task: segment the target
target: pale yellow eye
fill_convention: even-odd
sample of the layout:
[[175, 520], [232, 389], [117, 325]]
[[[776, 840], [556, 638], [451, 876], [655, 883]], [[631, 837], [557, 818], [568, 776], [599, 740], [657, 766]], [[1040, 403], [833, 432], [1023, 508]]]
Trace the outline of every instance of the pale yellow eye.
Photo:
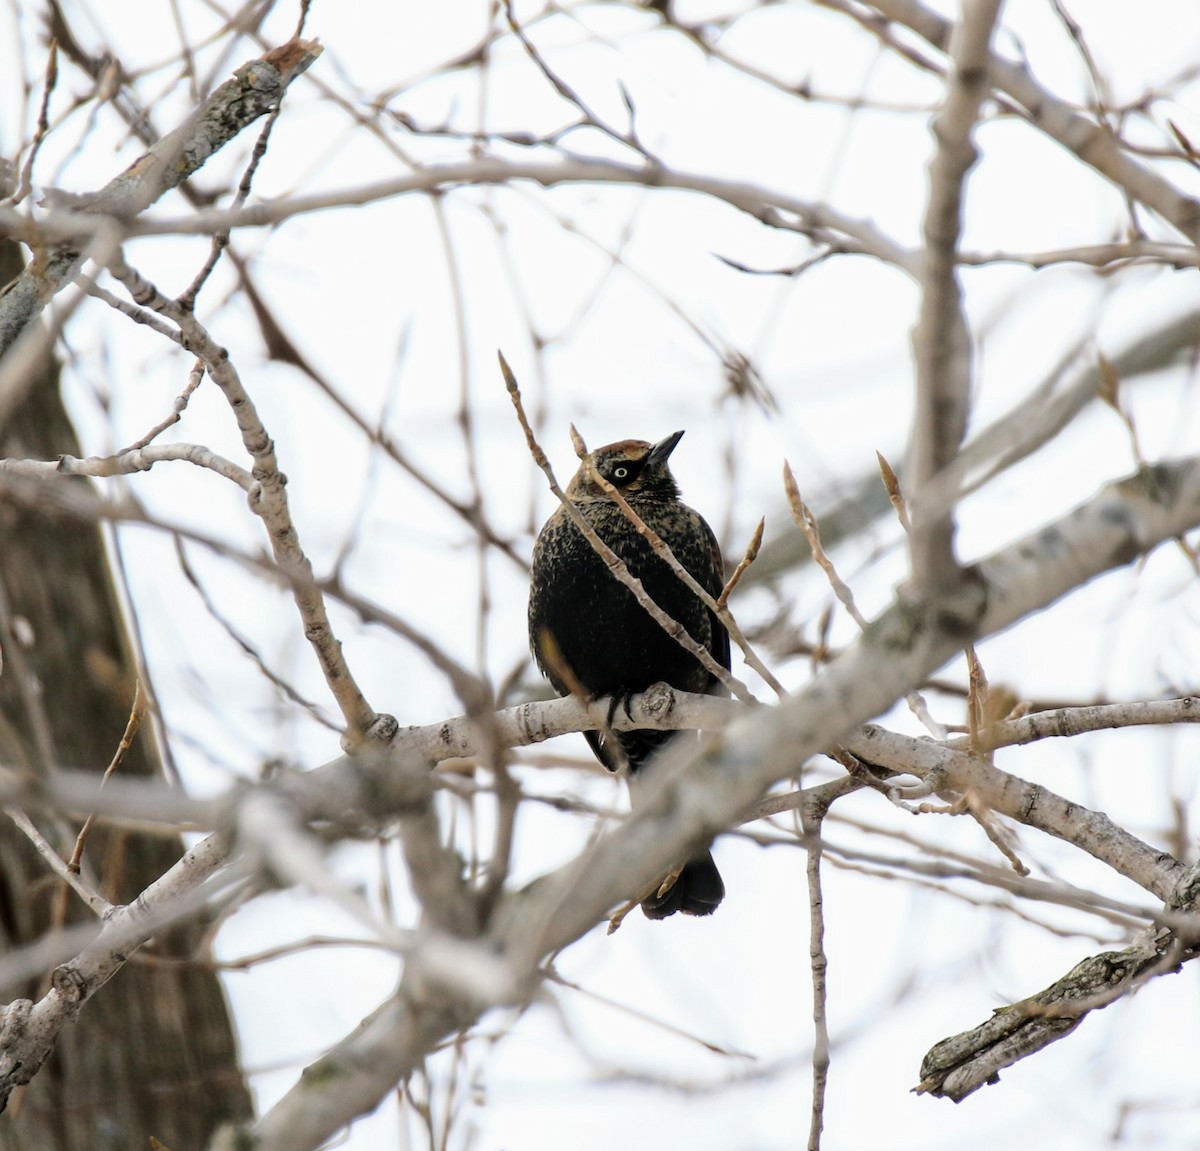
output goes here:
[[628, 477], [629, 473], [628, 467], [622, 466], [618, 466], [613, 473], [615, 479], [623, 479]]

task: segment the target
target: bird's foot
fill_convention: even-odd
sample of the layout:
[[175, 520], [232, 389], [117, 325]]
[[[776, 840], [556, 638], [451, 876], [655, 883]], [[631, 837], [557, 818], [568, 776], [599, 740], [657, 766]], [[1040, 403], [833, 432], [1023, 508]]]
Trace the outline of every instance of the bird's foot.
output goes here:
[[680, 864], [645, 889], [634, 899], [624, 902], [610, 917], [606, 934], [610, 935], [619, 929], [627, 915], [636, 907], [648, 903], [653, 908], [662, 904], [677, 882], [686, 864]]
[[630, 703], [633, 696], [640, 693], [637, 690], [621, 689], [611, 694], [606, 719], [607, 725], [611, 728], [618, 706], [624, 711], [626, 718], [632, 721]]

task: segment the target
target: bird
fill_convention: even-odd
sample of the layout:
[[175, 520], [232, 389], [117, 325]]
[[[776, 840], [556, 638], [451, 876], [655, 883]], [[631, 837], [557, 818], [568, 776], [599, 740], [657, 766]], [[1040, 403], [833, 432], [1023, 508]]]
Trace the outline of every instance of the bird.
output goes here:
[[[534, 545], [528, 613], [529, 640], [535, 662], [560, 696], [582, 691], [589, 698], [613, 697], [611, 716], [620, 702], [660, 681], [683, 691], [725, 695], [723, 683], [661, 627], [614, 575], [561, 503], [542, 527]], [[730, 636], [714, 613], [655, 552], [597, 478], [602, 476], [661, 538], [696, 582], [715, 598], [724, 588], [723, 563], [715, 533], [701, 515], [683, 502], [667, 461], [685, 432], [678, 431], [655, 443], [633, 439], [611, 443], [586, 454], [564, 494], [598, 535], [640, 581], [651, 600], [676, 621], [726, 670], [730, 667]], [[724, 885], [711, 854], [706, 851], [684, 862], [673, 885], [642, 900], [645, 916], [660, 920], [678, 912], [699, 916], [710, 915], [725, 897]], [[627, 764], [632, 789], [652, 758], [670, 742], [697, 737], [695, 732], [641, 729], [618, 733], [589, 731], [584, 734], [597, 759], [612, 772]]]

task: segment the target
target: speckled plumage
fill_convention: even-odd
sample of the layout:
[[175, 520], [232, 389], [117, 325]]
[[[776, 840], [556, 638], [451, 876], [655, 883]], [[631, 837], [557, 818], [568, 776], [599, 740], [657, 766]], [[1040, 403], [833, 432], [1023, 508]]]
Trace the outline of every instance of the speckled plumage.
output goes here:
[[[724, 693], [719, 680], [660, 627], [613, 574], [560, 505], [547, 521], [535, 543], [529, 609], [529, 638], [536, 662], [560, 694], [570, 693], [572, 677], [592, 698], [637, 693], [660, 681], [690, 692]], [[729, 635], [712, 613], [654, 552], [595, 477], [596, 471], [617, 488], [636, 513], [661, 537], [688, 572], [715, 598], [723, 586], [723, 565], [715, 536], [702, 516], [682, 502], [666, 461], [683, 433], [679, 432], [654, 445], [640, 440], [619, 441], [590, 453], [569, 485], [566, 494], [600, 536], [642, 583], [651, 599], [679, 623], [724, 667], [730, 667]], [[674, 887], [660, 898], [644, 900], [643, 909], [651, 918], [662, 918], [678, 910], [699, 915], [712, 913], [724, 894], [723, 883], [708, 853], [687, 863]], [[636, 772], [666, 743], [677, 738], [694, 738], [694, 733], [642, 730], [615, 735], [632, 772]], [[617, 771], [622, 760], [599, 732], [584, 733], [600, 762]]]

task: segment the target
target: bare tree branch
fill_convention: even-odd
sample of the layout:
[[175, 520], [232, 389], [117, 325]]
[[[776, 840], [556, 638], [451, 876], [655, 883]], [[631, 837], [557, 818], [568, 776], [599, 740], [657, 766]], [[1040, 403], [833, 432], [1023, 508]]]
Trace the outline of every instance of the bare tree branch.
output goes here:
[[[270, 226], [294, 217], [335, 208], [368, 204], [416, 192], [435, 193], [459, 187], [530, 181], [546, 188], [565, 183], [591, 183], [641, 186], [645, 184], [694, 192], [725, 202], [772, 227], [792, 231], [827, 229], [849, 238], [855, 250], [916, 275], [918, 256], [888, 237], [870, 221], [849, 217], [821, 202], [803, 200], [779, 191], [699, 173], [569, 155], [557, 162], [522, 162], [490, 157], [426, 167], [410, 175], [326, 193], [287, 197], [268, 203], [247, 205], [236, 209], [203, 209], [185, 217], [156, 220], [144, 216], [127, 224], [123, 233], [128, 237], [161, 234], [206, 235], [248, 227]], [[77, 241], [95, 236], [102, 223], [63, 209], [52, 210], [38, 220], [36, 229], [13, 210], [0, 208], [0, 232], [27, 241]]]
[[897, 792], [903, 798], [918, 798], [923, 794], [938, 793], [950, 798], [970, 794], [989, 811], [997, 812], [1067, 842], [1088, 853], [1167, 903], [1173, 899], [1186, 868], [1169, 854], [1138, 839], [1107, 816], [1066, 799], [1040, 785], [1033, 784], [998, 769], [977, 756], [926, 740], [915, 740], [869, 724], [843, 741], [849, 750], [869, 762], [882, 762], [892, 771], [907, 771], [922, 778], [925, 788]]
[[[1033, 78], [1026, 66], [992, 55], [988, 63], [989, 78], [998, 90], [1019, 103], [1032, 126], [1046, 134], [1161, 217], [1195, 245], [1200, 244], [1200, 201], [1183, 193], [1154, 170], [1137, 162], [1107, 127], [1076, 112]], [[914, 0], [872, 0], [872, 6], [887, 19], [909, 28], [942, 52], [949, 50], [954, 24]]]
[[[233, 79], [218, 88], [196, 113], [95, 194], [77, 195], [56, 194], [52, 201], [56, 206], [69, 205], [70, 214], [93, 216], [98, 229], [111, 228], [113, 219], [127, 222], [194, 173], [216, 152], [250, 123], [277, 106], [287, 86], [315, 60], [322, 50], [316, 42], [294, 40], [239, 68]], [[74, 279], [86, 255], [70, 243], [42, 245], [39, 225], [32, 225], [14, 209], [5, 209], [6, 220], [0, 222], [0, 235], [18, 236], [34, 247], [37, 254], [30, 266], [0, 293], [0, 356], [3, 356], [56, 292]], [[25, 377], [0, 373], [0, 422], [4, 421], [27, 384]]]
[[[782, 704], [731, 723], [719, 745], [671, 755], [636, 811], [581, 856], [501, 904], [485, 941], [467, 945], [463, 961], [470, 972], [482, 967], [504, 1004], [533, 977], [544, 957], [578, 939], [630, 891], [638, 891], [682, 857], [728, 826], [731, 814], [745, 811], [777, 780], [795, 773], [807, 758], [846, 736], [856, 723], [880, 711], [960, 649], [966, 637], [991, 634], [1052, 601], [1065, 590], [1200, 522], [1200, 459], [1115, 484], [1057, 523], [1047, 537], [1054, 562], [1027, 539], [980, 563], [978, 583], [968, 584], [959, 597], [923, 611], [900, 601], [872, 623], [861, 639], [821, 671], [805, 690]], [[439, 993], [413, 1001], [417, 978], [408, 971], [402, 991], [299, 1082], [261, 1122], [257, 1130], [262, 1151], [316, 1145], [367, 1110], [449, 1030], [465, 1027], [489, 1004]], [[492, 971], [498, 955], [503, 974]], [[356, 1072], [369, 1065], [370, 1079]]]
[[[971, 343], [958, 280], [957, 259], [967, 175], [979, 156], [971, 138], [988, 88], [989, 47], [1002, 0], [973, 0], [963, 5], [961, 18], [949, 40], [950, 67], [944, 101], [931, 126], [937, 145], [929, 166], [929, 194], [923, 225], [925, 243], [920, 274], [921, 304], [913, 339], [916, 383], [916, 407], [911, 449], [911, 486], [917, 495], [955, 457], [965, 433], [971, 386]], [[913, 581], [920, 594], [937, 595], [953, 587], [959, 576], [953, 545], [954, 521], [948, 512], [932, 517], [921, 516], [918, 502], [910, 536]]]
[[1141, 933], [1136, 943], [1120, 951], [1096, 954], [1078, 963], [1067, 975], [1039, 993], [998, 1010], [980, 1026], [939, 1042], [926, 1055], [921, 1066], [921, 1081], [915, 1091], [960, 1101], [981, 1087], [999, 1082], [999, 1072], [1071, 1033], [1091, 1011], [1103, 1007], [1125, 995], [1150, 978], [1178, 971], [1182, 961], [1197, 957], [1191, 946], [1181, 946], [1164, 930], [1151, 928]]

